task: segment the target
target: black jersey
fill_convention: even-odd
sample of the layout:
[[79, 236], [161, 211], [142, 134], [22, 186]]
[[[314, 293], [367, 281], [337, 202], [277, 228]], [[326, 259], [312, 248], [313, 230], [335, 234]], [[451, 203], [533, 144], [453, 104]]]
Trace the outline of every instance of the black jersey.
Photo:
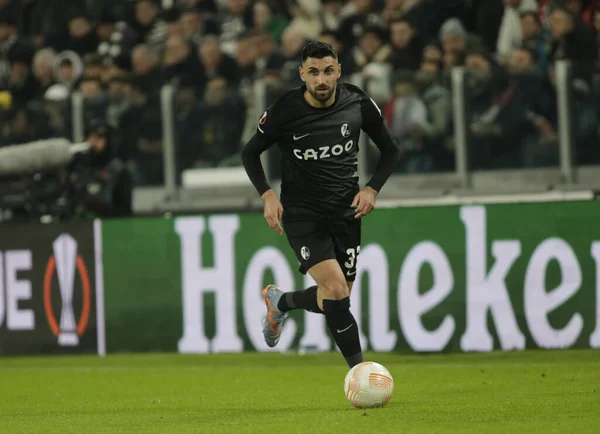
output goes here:
[[281, 199], [285, 217], [320, 216], [346, 217], [354, 214], [351, 204], [359, 190], [358, 163], [359, 139], [361, 129], [365, 131], [382, 151], [382, 160], [375, 175], [368, 184], [378, 191], [392, 171], [397, 156], [397, 148], [384, 125], [381, 112], [369, 96], [358, 87], [348, 84], [337, 84], [335, 102], [327, 108], [314, 108], [304, 98], [305, 86], [291, 90], [263, 113], [258, 122], [256, 135], [244, 150], [244, 165], [250, 178], [261, 195], [268, 189], [262, 167], [256, 167], [256, 156], [274, 144], [278, 145], [282, 155], [282, 172]]

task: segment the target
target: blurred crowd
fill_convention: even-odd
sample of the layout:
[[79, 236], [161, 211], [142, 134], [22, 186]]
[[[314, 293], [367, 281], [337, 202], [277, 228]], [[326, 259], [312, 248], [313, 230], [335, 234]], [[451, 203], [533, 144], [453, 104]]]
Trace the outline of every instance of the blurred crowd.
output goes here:
[[[239, 151], [253, 131], [258, 114], [285, 90], [300, 84], [298, 72], [300, 50], [307, 40], [318, 39], [329, 42], [338, 50], [344, 81], [360, 73], [361, 85], [379, 103], [391, 132], [405, 152], [397, 172], [424, 172], [453, 170], [454, 150], [450, 72], [453, 67], [464, 65], [467, 71], [467, 114], [471, 140], [471, 165], [476, 169], [532, 167], [557, 164], [556, 60], [572, 60], [573, 132], [579, 163], [593, 163], [600, 159], [597, 119], [596, 63], [600, 37], [600, 12], [595, 0], [39, 0], [0, 0], [0, 146], [53, 137], [73, 138], [73, 92], [81, 92], [85, 127], [101, 120], [110, 128], [112, 150], [133, 174], [136, 185], [157, 185], [163, 183], [162, 136], [164, 108], [161, 104], [161, 87], [168, 83], [177, 86], [173, 101], [178, 169], [240, 165]], [[256, 108], [253, 84], [258, 78], [268, 84], [264, 105]]]

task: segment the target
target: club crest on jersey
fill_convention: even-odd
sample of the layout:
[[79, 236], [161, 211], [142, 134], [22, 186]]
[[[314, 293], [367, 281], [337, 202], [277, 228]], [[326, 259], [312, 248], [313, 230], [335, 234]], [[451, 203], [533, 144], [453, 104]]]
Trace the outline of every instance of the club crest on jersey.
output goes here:
[[301, 249], [301, 255], [304, 260], [308, 260], [310, 257], [310, 251], [307, 246], [303, 246]]
[[351, 133], [351, 130], [349, 124], [346, 123], [342, 125], [341, 129], [341, 133], [343, 137], [349, 137]]

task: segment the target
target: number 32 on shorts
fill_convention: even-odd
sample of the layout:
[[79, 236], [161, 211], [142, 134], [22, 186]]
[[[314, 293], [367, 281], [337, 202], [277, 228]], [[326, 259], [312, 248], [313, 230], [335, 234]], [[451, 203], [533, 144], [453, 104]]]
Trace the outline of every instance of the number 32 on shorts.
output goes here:
[[350, 270], [356, 266], [356, 260], [358, 255], [360, 251], [360, 246], [357, 246], [356, 249], [352, 248], [347, 249], [346, 252], [348, 256], [348, 261], [345, 262], [344, 265], [348, 270]]

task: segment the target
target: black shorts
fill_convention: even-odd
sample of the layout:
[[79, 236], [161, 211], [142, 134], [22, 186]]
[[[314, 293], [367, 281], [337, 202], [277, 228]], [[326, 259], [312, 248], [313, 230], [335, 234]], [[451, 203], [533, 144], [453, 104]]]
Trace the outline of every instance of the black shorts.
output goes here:
[[361, 219], [351, 218], [329, 218], [301, 220], [283, 224], [289, 242], [300, 264], [300, 272], [305, 275], [312, 266], [329, 259], [336, 259], [345, 275], [346, 281], [355, 281], [357, 262], [360, 248], [361, 236]]

